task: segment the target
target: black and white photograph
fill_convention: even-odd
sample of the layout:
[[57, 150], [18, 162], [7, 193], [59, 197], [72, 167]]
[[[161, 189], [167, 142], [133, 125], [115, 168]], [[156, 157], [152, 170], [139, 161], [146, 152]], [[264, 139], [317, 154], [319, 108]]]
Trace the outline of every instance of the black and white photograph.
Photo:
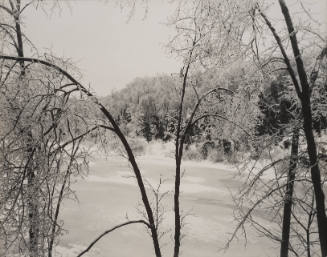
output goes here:
[[0, 257], [327, 257], [327, 0], [0, 0]]

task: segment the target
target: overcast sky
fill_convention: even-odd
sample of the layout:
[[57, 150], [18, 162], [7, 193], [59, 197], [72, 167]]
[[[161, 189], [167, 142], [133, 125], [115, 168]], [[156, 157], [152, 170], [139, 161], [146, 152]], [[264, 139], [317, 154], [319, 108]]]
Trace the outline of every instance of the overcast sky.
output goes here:
[[[43, 50], [51, 50], [53, 54], [60, 57], [71, 58], [84, 76], [83, 84], [89, 83], [98, 95], [107, 95], [113, 90], [121, 88], [136, 77], [151, 76], [162, 73], [171, 73], [178, 72], [180, 68], [180, 62], [168, 55], [165, 46], [174, 31], [164, 24], [167, 19], [167, 15], [171, 15], [174, 9], [173, 5], [164, 0], [155, 0], [149, 1], [148, 13], [145, 20], [143, 19], [145, 8], [137, 4], [137, 12], [128, 23], [128, 13], [122, 11], [119, 7], [112, 4], [112, 0], [103, 1], [97, 0], [78, 0], [69, 2], [69, 6], [62, 4], [61, 12], [57, 7], [52, 14], [47, 7], [48, 14], [39, 9], [28, 8], [24, 20], [26, 33], [42, 54]], [[327, 0], [302, 0], [309, 2], [309, 7], [313, 8], [314, 13], [324, 17], [325, 24], [327, 19]], [[292, 6], [291, 2], [296, 0], [288, 0], [288, 4]]]
[[151, 76], [162, 73], [173, 73], [180, 70], [180, 64], [176, 59], [169, 55], [165, 45], [173, 31], [165, 24], [167, 16], [173, 9], [172, 5], [166, 3], [167, 1], [158, 0], [150, 2], [148, 13], [145, 20], [144, 15], [145, 9], [141, 5], [137, 5], [137, 12], [127, 23], [128, 17], [127, 10], [123, 11], [116, 5], [103, 1], [87, 0], [82, 1], [70, 1], [70, 8], [63, 4], [60, 12], [57, 7], [53, 15], [47, 15], [44, 11], [31, 8], [25, 14], [25, 31], [37, 48], [43, 50], [51, 50], [55, 55], [67, 58], [71, 58], [80, 69], [84, 77], [84, 83], [91, 83], [91, 87], [100, 95], [105, 95], [116, 89], [121, 88], [136, 77]]

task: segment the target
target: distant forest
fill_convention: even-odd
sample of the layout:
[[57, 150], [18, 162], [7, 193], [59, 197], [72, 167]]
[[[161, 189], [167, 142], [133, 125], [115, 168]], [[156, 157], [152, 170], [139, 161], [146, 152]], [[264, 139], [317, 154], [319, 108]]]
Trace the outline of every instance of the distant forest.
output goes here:
[[[204, 159], [208, 158], [209, 151], [216, 149], [221, 154], [228, 155], [234, 152], [248, 150], [255, 146], [254, 142], [248, 139], [250, 134], [258, 138], [273, 135], [275, 144], [287, 149], [291, 143], [291, 138], [288, 130], [295, 112], [299, 114], [300, 110], [297, 104], [296, 93], [286, 72], [279, 72], [273, 81], [265, 80], [256, 73], [251, 71], [244, 65], [238, 65], [218, 77], [215, 73], [199, 72], [191, 78], [194, 88], [201, 93], [216, 87], [223, 87], [233, 92], [238, 92], [238, 97], [230, 97], [217, 93], [212, 95], [203, 103], [202, 112], [209, 114], [207, 118], [199, 120], [187, 134], [186, 148], [192, 144], [196, 144], [200, 155], [196, 155]], [[128, 137], [142, 137], [148, 142], [155, 140], [169, 141], [174, 139], [174, 135], [176, 128], [177, 114], [179, 99], [181, 78], [181, 74], [171, 74], [152, 77], [136, 78], [124, 88], [102, 99], [103, 103], [111, 110], [117, 122]], [[327, 105], [327, 84], [320, 83], [314, 91], [312, 104], [313, 114], [313, 126], [318, 135], [327, 128], [327, 113], [325, 109]], [[196, 95], [191, 90], [185, 98], [185, 110], [184, 115], [186, 120], [196, 101]], [[244, 78], [249, 78], [247, 82], [249, 86], [244, 85]], [[255, 87], [249, 83], [256, 83]], [[221, 117], [230, 117], [227, 120]]]

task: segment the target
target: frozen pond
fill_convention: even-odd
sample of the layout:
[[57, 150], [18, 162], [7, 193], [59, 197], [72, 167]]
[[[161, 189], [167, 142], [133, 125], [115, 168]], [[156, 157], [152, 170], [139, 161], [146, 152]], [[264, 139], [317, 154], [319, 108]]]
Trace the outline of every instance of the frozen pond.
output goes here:
[[[183, 171], [185, 171], [182, 181], [182, 193], [181, 204], [183, 212], [186, 217], [183, 232], [185, 236], [182, 241], [181, 256], [188, 257], [211, 257], [218, 256], [235, 257], [278, 256], [279, 249], [266, 239], [249, 232], [247, 245], [245, 249], [243, 240], [235, 241], [226, 252], [220, 250], [224, 245], [235, 225], [233, 221], [233, 204], [230, 193], [237, 190], [240, 184], [235, 176], [235, 172], [227, 167], [208, 163], [184, 162]], [[69, 254], [65, 249], [64, 257], [74, 256], [82, 250], [97, 236], [107, 229], [126, 221], [126, 216], [131, 220], [140, 219], [140, 208], [141, 198], [132, 173], [126, 161], [118, 157], [106, 159], [100, 157], [91, 164], [89, 176], [84, 179], [80, 179], [73, 187], [79, 199], [78, 202], [68, 201], [64, 204], [61, 215], [69, 232], [62, 237], [60, 245], [57, 249], [62, 252], [64, 247], [70, 249]], [[112, 257], [153, 257], [154, 253], [150, 238], [142, 224], [134, 224], [115, 231], [105, 237], [85, 256]], [[143, 176], [151, 185], [156, 186], [160, 178], [165, 179], [165, 183], [161, 186], [162, 192], [173, 190], [174, 160], [169, 158], [149, 157], [143, 157], [138, 160]], [[168, 229], [173, 229], [173, 196], [171, 192], [164, 200], [165, 220], [161, 228], [168, 233], [162, 238], [162, 248], [163, 256], [172, 256], [173, 242], [173, 234]]]

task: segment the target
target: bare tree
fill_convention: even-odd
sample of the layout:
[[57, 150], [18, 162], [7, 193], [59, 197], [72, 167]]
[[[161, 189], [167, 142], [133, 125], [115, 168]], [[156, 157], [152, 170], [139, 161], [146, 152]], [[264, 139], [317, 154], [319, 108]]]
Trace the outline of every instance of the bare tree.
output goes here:
[[[5, 241], [6, 250], [11, 251], [12, 248], [19, 248], [22, 255], [27, 252], [29, 256], [52, 256], [53, 246], [62, 229], [62, 225], [58, 219], [62, 201], [70, 194], [70, 179], [72, 175], [76, 175], [87, 166], [85, 159], [87, 155], [85, 151], [80, 149], [80, 145], [85, 136], [99, 127], [78, 126], [84, 121], [70, 109], [71, 101], [74, 90], [62, 90], [68, 86], [62, 75], [48, 69], [44, 66], [35, 65], [31, 68], [23, 61], [1, 61], [1, 70], [0, 87], [2, 111], [1, 115], [4, 119], [1, 135], [1, 183], [2, 187], [1, 208], [1, 231], [5, 237], [0, 239]], [[11, 52], [16, 52], [19, 57], [24, 58], [24, 42], [30, 43], [22, 31], [21, 26], [23, 12], [32, 2], [24, 4], [19, 0], [0, 3], [0, 11], [4, 18], [0, 26], [3, 38], [10, 40], [4, 48]], [[61, 65], [67, 65], [63, 61]], [[12, 45], [13, 49], [7, 47]]]
[[[6, 56], [2, 55], [0, 58], [5, 60], [24, 61], [25, 63], [36, 64], [40, 64], [55, 70], [61, 74], [70, 81], [69, 85], [71, 90], [75, 91], [76, 90], [84, 94], [91, 99], [93, 103], [104, 115], [110, 124], [111, 126], [106, 125], [102, 125], [101, 127], [112, 131], [116, 134], [122, 143], [126, 151], [129, 161], [132, 166], [142, 197], [142, 201], [144, 205], [147, 215], [149, 227], [152, 237], [156, 256], [161, 256], [161, 254], [157, 231], [156, 230], [154, 218], [152, 209], [150, 205], [143, 180], [141, 172], [139, 169], [132, 150], [124, 135], [111, 114], [96, 98], [88, 89], [81, 84], [71, 75], [66, 71], [55, 64], [51, 62], [35, 58], [24, 58], [13, 56]], [[70, 91], [66, 87], [65, 90]]]
[[[180, 1], [178, 8], [174, 16], [170, 22], [176, 29], [176, 34], [169, 43], [168, 45], [172, 52], [182, 58], [184, 65], [180, 72], [180, 84], [178, 106], [176, 113], [175, 144], [175, 172], [174, 195], [174, 216], [175, 220], [174, 239], [174, 257], [178, 257], [180, 252], [182, 233], [182, 218], [180, 206], [181, 169], [182, 165], [183, 153], [187, 138], [189, 137], [194, 126], [206, 119], [227, 121], [233, 124], [237, 127], [242, 127], [237, 122], [233, 122], [230, 118], [226, 116], [226, 112], [220, 112], [217, 107], [218, 99], [223, 98], [229, 98], [236, 93], [225, 84], [221, 85], [215, 82], [206, 87], [199, 82], [201, 76], [205, 77], [207, 73], [217, 71], [219, 67], [227, 65], [224, 59], [230, 52], [221, 50], [227, 45], [223, 39], [216, 46], [211, 45], [212, 41], [210, 41], [216, 21], [208, 19], [207, 8], [211, 4], [216, 4], [209, 1], [198, 1], [191, 3]], [[188, 107], [185, 103], [185, 97], [191, 97], [193, 105]], [[220, 31], [219, 35], [225, 39], [230, 35], [224, 31]], [[234, 48], [235, 52], [237, 52], [238, 47], [235, 43], [230, 49]], [[213, 101], [209, 102], [210, 97], [216, 100], [213, 107]]]
[[[315, 192], [316, 205], [317, 211], [317, 219], [322, 256], [327, 256], [327, 221], [325, 209], [325, 198], [321, 183], [321, 176], [319, 166], [317, 150], [313, 131], [312, 118], [311, 89], [314, 86], [319, 70], [314, 70], [312, 74], [309, 76], [305, 69], [297, 38], [292, 19], [285, 1], [279, 0], [279, 4], [288, 30], [290, 43], [291, 43], [293, 54], [296, 63], [297, 71], [297, 76], [293, 68], [290, 63], [290, 57], [286, 52], [280, 37], [271, 23], [265, 15], [261, 11], [261, 15], [277, 43], [290, 76], [291, 76], [294, 87], [301, 103], [303, 119], [303, 126], [307, 142], [307, 147], [311, 168], [311, 177]], [[318, 62], [322, 60], [327, 51], [324, 48], [322, 52], [318, 58]]]

